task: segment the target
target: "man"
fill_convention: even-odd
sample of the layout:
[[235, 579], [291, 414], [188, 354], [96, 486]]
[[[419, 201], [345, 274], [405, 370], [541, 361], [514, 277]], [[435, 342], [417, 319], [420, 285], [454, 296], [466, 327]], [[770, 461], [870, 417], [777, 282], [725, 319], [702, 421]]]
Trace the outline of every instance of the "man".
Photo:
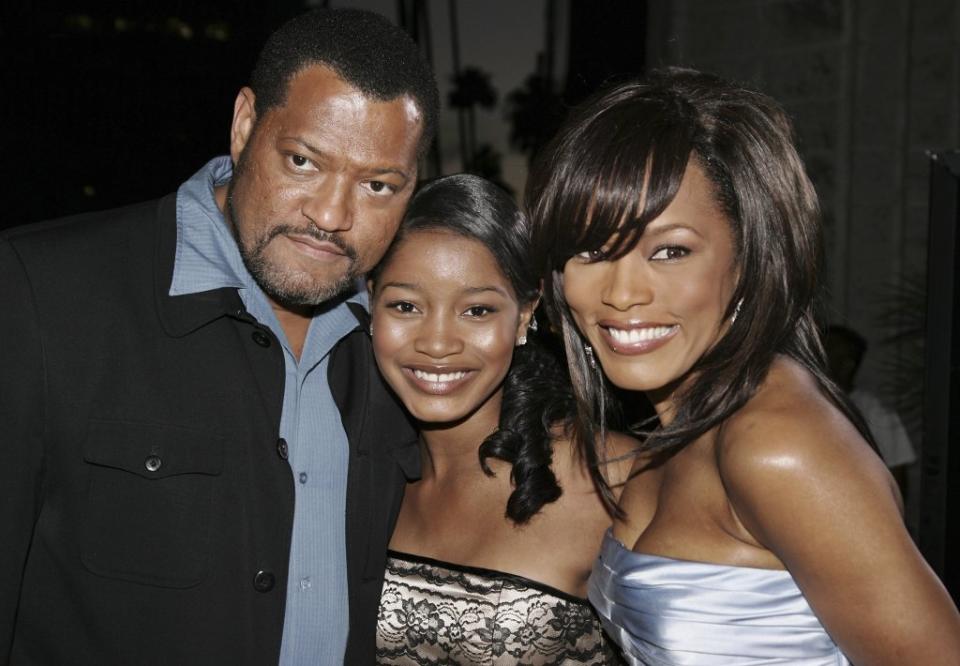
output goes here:
[[438, 98], [432, 75], [408, 36], [384, 19], [364, 11], [314, 11], [291, 21], [269, 38], [250, 81], [236, 97], [228, 157], [214, 159], [175, 193], [159, 201], [12, 230], [0, 237], [0, 557], [0, 664], [372, 664], [376, 618], [387, 544], [405, 480], [419, 475], [414, 433], [379, 379], [365, 332], [362, 295], [353, 286], [381, 257], [394, 234], [417, 179], [417, 157], [432, 139]]

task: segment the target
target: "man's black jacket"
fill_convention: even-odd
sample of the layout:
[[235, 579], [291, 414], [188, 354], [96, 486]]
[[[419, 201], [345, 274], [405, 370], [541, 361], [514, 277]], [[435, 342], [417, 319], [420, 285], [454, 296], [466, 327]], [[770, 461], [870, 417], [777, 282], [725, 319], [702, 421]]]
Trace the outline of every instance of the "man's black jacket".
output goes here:
[[[292, 473], [277, 442], [285, 378], [282, 351], [273, 333], [250, 318], [234, 288], [169, 297], [176, 242], [174, 194], [159, 201], [10, 230], [0, 240], [0, 663], [128, 665], [277, 664], [281, 639], [294, 498]], [[415, 434], [380, 379], [365, 334], [359, 325], [332, 351], [328, 377], [350, 444], [346, 518], [350, 628], [346, 664], [373, 664], [376, 618], [387, 546], [406, 479], [419, 475]]]

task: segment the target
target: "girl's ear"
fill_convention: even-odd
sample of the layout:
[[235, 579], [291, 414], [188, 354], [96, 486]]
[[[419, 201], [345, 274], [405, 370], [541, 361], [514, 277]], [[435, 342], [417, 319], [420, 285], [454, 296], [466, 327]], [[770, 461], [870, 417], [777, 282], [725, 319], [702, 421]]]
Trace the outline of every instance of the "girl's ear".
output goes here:
[[526, 343], [527, 331], [531, 329], [536, 331], [536, 325], [534, 317], [534, 313], [540, 301], [540, 293], [538, 292], [537, 296], [532, 300], [521, 306], [519, 314], [519, 320], [516, 335], [516, 344], [521, 345]]

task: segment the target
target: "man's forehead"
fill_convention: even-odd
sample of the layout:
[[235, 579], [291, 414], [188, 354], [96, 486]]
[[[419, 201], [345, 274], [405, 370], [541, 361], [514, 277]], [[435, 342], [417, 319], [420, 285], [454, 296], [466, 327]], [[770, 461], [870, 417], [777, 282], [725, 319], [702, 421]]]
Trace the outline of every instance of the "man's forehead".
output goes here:
[[361, 85], [342, 75], [338, 70], [323, 63], [316, 63], [303, 66], [291, 75], [286, 82], [284, 103], [288, 102], [291, 94], [315, 93], [319, 91], [323, 94], [336, 94], [354, 99], [356, 103], [379, 104], [392, 104], [398, 102], [404, 105], [408, 112], [418, 117], [422, 116], [422, 111], [413, 95], [407, 92], [399, 92], [393, 96], [384, 96], [366, 89]]

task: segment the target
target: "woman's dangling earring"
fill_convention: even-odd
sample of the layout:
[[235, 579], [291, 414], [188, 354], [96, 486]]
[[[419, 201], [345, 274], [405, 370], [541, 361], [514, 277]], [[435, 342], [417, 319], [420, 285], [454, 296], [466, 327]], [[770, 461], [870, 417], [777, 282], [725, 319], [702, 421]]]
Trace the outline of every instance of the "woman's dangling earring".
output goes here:
[[605, 444], [606, 438], [606, 416], [605, 395], [606, 391], [604, 385], [603, 373], [598, 364], [592, 346], [588, 344], [584, 344], [584, 352], [591, 369], [596, 375], [597, 386], [596, 397], [596, 407], [597, 411], [596, 416], [599, 423], [600, 442]]
[[596, 369], [597, 365], [593, 350], [589, 344], [584, 344], [584, 351], [587, 358], [589, 364], [592, 369]]
[[534, 332], [538, 331], [538, 324], [537, 320], [535, 316], [532, 316], [530, 322], [528, 326], [529, 330], [534, 331]]
[[735, 322], [742, 308], [743, 304], [743, 298], [740, 298], [736, 304], [734, 312], [731, 317], [730, 321], [731, 325]]
[[373, 333], [373, 327], [372, 320], [370, 324], [369, 323], [368, 332], [369, 335], [372, 339]]

